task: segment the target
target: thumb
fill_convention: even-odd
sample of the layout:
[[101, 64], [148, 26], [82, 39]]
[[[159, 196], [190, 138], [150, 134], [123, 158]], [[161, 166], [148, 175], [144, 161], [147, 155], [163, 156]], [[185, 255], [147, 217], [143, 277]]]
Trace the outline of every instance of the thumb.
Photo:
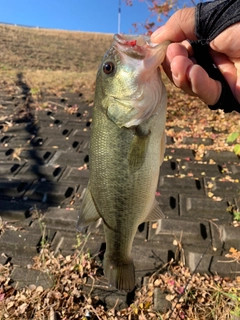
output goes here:
[[165, 41], [178, 42], [182, 41], [186, 39], [192, 40], [196, 40], [195, 31], [194, 33], [195, 27], [195, 8], [194, 7], [190, 8], [186, 8], [179, 10], [170, 17], [166, 24], [155, 31], [151, 36], [151, 41], [156, 43], [160, 43]]

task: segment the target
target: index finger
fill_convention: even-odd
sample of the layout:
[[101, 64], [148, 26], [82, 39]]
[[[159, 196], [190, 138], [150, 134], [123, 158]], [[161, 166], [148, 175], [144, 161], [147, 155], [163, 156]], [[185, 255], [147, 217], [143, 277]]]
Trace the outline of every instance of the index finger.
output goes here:
[[165, 41], [178, 42], [188, 39], [191, 40], [197, 40], [194, 30], [195, 30], [195, 8], [193, 7], [191, 8], [186, 8], [179, 10], [170, 17], [166, 24], [155, 31], [151, 36], [151, 41], [156, 43], [160, 43]]

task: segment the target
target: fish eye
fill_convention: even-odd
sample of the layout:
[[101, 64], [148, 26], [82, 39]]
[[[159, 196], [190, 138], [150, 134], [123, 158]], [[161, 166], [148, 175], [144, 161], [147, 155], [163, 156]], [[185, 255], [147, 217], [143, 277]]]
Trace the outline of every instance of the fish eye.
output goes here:
[[108, 75], [112, 73], [113, 73], [113, 72], [115, 68], [114, 63], [110, 61], [105, 63], [104, 62], [103, 68], [103, 72]]

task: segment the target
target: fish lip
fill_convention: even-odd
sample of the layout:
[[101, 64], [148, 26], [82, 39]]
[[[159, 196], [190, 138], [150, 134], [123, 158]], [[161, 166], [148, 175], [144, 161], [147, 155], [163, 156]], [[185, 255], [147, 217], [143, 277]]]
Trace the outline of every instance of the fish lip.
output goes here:
[[144, 36], [129, 36], [123, 37], [123, 36], [119, 34], [115, 34], [114, 37], [114, 48], [127, 55], [133, 58], [140, 60], [142, 60], [146, 58], [146, 56], [155, 56], [161, 47], [161, 44], [157, 44], [153, 43], [150, 42], [150, 37]]

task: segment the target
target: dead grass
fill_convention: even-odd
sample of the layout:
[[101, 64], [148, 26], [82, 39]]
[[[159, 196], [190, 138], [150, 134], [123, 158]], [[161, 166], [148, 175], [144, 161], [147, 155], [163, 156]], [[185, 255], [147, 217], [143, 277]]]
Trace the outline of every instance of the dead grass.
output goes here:
[[[150, 277], [149, 281], [136, 291], [134, 301], [130, 306], [119, 310], [116, 306], [110, 309], [106, 309], [103, 301], [92, 293], [94, 283], [98, 281], [101, 270], [101, 265], [88, 255], [78, 248], [73, 255], [65, 257], [60, 255], [57, 257], [45, 246], [38, 257], [36, 257], [32, 268], [46, 272], [54, 282], [53, 288], [44, 289], [40, 286], [31, 285], [20, 290], [10, 285], [10, 279], [11, 265], [0, 265], [0, 320], [11, 319], [24, 319], [47, 319], [51, 320], [58, 319], [68, 320], [75, 319], [109, 319], [113, 320], [124, 319], [128, 320], [163, 319], [185, 319], [224, 320], [237, 319], [240, 315], [240, 276], [233, 281], [227, 278], [222, 278], [218, 276], [191, 274], [188, 269], [180, 265], [171, 263], [165, 267], [165, 271], [161, 270]], [[169, 304], [167, 309], [160, 311], [155, 309], [154, 300], [159, 292], [164, 295], [165, 299]], [[86, 283], [91, 278], [92, 285], [86, 293]]]
[[[64, 91], [80, 93], [83, 95], [83, 100], [87, 102], [91, 102], [93, 101], [95, 85], [95, 72], [91, 71], [87, 72], [68, 71], [58, 70], [53, 71], [47, 70], [25, 70], [22, 74], [22, 81], [27, 84], [29, 88], [31, 88], [30, 92], [33, 97], [36, 101], [34, 102], [40, 102], [41, 99], [38, 98], [39, 94], [43, 93], [47, 93], [55, 95], [61, 95]], [[18, 70], [0, 71], [0, 77], [4, 83], [4, 89], [7, 86], [10, 92], [13, 92], [15, 89], [19, 72]]]
[[0, 25], [0, 77], [2, 83], [13, 86], [16, 82], [17, 76], [21, 71], [23, 77], [34, 92], [40, 91], [49, 92], [61, 92], [67, 90], [76, 92], [80, 92], [86, 95], [86, 100], [92, 99], [96, 72], [103, 55], [109, 47], [112, 40], [113, 35], [109, 34], [75, 32], [56, 30], [51, 30]]
[[75, 32], [65, 31], [28, 28], [0, 25], [1, 42], [0, 43], [0, 53], [1, 69], [6, 70], [12, 69], [25, 70], [66, 70], [84, 72], [95, 71], [102, 58], [103, 53], [108, 49], [112, 40], [112, 35], [108, 34]]
[[[85, 320], [146, 320], [150, 319], [175, 320], [185, 319], [192, 320], [238, 320], [240, 316], [240, 275], [233, 280], [227, 277], [223, 278], [217, 275], [211, 276], [206, 274], [192, 273], [179, 261], [171, 261], [153, 274], [136, 290], [133, 302], [127, 307], [119, 308], [117, 298], [115, 306], [107, 309], [105, 303], [99, 296], [99, 292], [106, 289], [106, 280], [103, 275], [101, 262], [87, 253], [87, 244], [88, 236], [78, 235], [74, 246], [75, 252], [71, 255], [65, 257], [60, 254], [56, 255], [49, 247], [47, 243], [43, 242], [40, 254], [33, 259], [33, 264], [27, 267], [45, 273], [53, 285], [47, 289], [31, 284], [19, 290], [17, 282], [14, 286], [11, 282], [11, 274], [13, 266], [9, 263], [5, 265], [0, 265], [0, 320], [31, 320], [55, 320], [59, 319], [66, 320], [80, 319]], [[232, 247], [226, 256], [230, 263], [240, 263], [240, 252]], [[6, 221], [3, 225], [0, 220], [0, 232], [4, 232], [6, 229], [17, 230], [19, 229]], [[41, 216], [37, 212], [37, 218], [41, 224]], [[98, 294], [93, 290], [98, 289]]]

